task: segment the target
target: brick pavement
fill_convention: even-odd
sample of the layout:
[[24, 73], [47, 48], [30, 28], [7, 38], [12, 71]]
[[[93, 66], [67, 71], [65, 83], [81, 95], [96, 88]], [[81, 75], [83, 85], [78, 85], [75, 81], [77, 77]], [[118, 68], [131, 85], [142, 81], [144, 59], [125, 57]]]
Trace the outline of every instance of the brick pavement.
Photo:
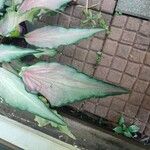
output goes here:
[[[68, 64], [89, 75], [101, 79], [129, 88], [132, 92], [130, 94], [112, 97], [105, 98], [100, 100], [96, 99], [92, 99], [91, 101], [79, 103], [72, 105], [77, 109], [90, 112], [102, 117], [106, 118], [111, 121], [116, 122], [120, 114], [124, 114], [125, 118], [128, 123], [132, 123], [136, 124], [140, 127], [140, 131], [150, 135], [150, 21], [145, 20], [124, 15], [115, 15], [114, 11], [116, 4], [116, 0], [90, 0], [90, 6], [99, 3], [96, 7], [93, 8], [96, 13], [100, 13], [98, 12], [101, 11], [104, 18], [110, 26], [111, 31], [109, 35], [103, 34], [97, 34], [93, 37], [87, 40], [84, 40], [79, 43], [72, 46], [68, 46], [62, 47], [63, 51], [57, 58], [61, 63]], [[50, 24], [58, 24], [65, 27], [79, 27], [82, 17], [83, 19], [82, 11], [85, 5], [85, 0], [78, 0], [78, 5], [67, 8], [65, 15], [57, 15], [57, 17], [43, 17], [43, 22]], [[100, 63], [96, 66], [96, 60], [97, 52], [102, 52], [103, 56]]]

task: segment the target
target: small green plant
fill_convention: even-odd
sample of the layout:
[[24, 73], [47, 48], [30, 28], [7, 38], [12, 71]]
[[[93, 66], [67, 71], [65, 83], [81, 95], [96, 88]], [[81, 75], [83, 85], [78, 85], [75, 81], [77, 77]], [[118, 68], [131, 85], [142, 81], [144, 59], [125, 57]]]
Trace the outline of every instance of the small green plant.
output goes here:
[[83, 14], [85, 19], [81, 20], [81, 26], [89, 26], [95, 28], [99, 28], [97, 27], [105, 29], [107, 32], [109, 29], [109, 28], [106, 22], [103, 18], [101, 13], [96, 14], [95, 15], [93, 11], [89, 9], [85, 9], [84, 11], [83, 9]]
[[116, 133], [121, 134], [129, 138], [132, 138], [134, 134], [135, 135], [139, 130], [139, 127], [133, 124], [134, 125], [127, 126], [125, 122], [125, 120], [122, 114], [118, 121], [118, 126], [113, 129]]

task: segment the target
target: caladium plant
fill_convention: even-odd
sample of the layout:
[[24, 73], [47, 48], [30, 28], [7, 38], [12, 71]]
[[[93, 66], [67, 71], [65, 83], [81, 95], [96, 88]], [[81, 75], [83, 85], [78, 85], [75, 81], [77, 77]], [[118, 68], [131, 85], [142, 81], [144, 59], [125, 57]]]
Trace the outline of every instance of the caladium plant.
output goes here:
[[[18, 68], [16, 68], [16, 71], [9, 70], [9, 64], [5, 64], [14, 60], [25, 56], [32, 55], [38, 58], [42, 55], [47, 55], [52, 57], [57, 54], [57, 48], [62, 45], [67, 45], [75, 43], [81, 40], [89, 37], [98, 32], [104, 32], [104, 29], [100, 28], [72, 29], [74, 28], [67, 29], [62, 27], [50, 26], [46, 26], [35, 30], [22, 36], [21, 33], [21, 27], [20, 23], [27, 21], [31, 21], [39, 17], [40, 10], [53, 11], [60, 11], [70, 0], [4, 0], [0, 2], [0, 8], [7, 8], [6, 13], [0, 21], [0, 35], [4, 38], [10, 37], [14, 37], [14, 33], [17, 33], [18, 38], [24, 39], [29, 44], [34, 46], [34, 49], [24, 48], [14, 46], [10, 45], [0, 45], [0, 63], [5, 63], [1, 66], [6, 66], [0, 69], [0, 95], [8, 104], [17, 109], [29, 111], [35, 115], [38, 122], [41, 127], [49, 123], [63, 132], [74, 138], [74, 137], [69, 131], [63, 118], [54, 111], [51, 106], [59, 107], [63, 105], [67, 105], [69, 103], [79, 102], [88, 98], [95, 97], [103, 98], [103, 97], [129, 93], [127, 89], [99, 80], [95, 79], [75, 70], [74, 68], [56, 63], [40, 62], [30, 66], [24, 63], [22, 69], [20, 70], [20, 74], [18, 74]], [[45, 98], [48, 105], [41, 100]], [[42, 99], [38, 97], [40, 93]]]

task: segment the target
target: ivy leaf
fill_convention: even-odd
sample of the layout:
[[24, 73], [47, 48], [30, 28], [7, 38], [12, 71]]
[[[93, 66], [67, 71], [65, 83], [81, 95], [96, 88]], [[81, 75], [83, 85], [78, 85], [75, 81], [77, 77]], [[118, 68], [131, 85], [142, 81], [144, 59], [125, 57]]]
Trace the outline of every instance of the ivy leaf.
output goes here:
[[24, 0], [22, 4], [19, 9], [20, 10], [18, 11], [23, 13], [30, 10], [34, 8], [43, 8], [55, 11], [56, 10], [58, 10], [62, 6], [67, 3], [71, 1], [72, 0]]
[[75, 102], [76, 101], [80, 101], [88, 98], [95, 97], [103, 97], [122, 94], [128, 93], [128, 90], [105, 82], [103, 81], [94, 79], [84, 74], [80, 73], [76, 70], [68, 66], [59, 64], [57, 63], [38, 63], [32, 66], [22, 68], [22, 70], [20, 74], [20, 76], [22, 76], [24, 82], [28, 90], [32, 92], [38, 92], [49, 100], [52, 106], [60, 106]]
[[10, 61], [15, 59], [18, 58], [22, 57], [27, 55], [40, 53], [41, 52], [31, 49], [27, 49], [21, 48], [14, 46], [10, 46], [1, 44], [0, 47], [0, 62], [10, 62]]
[[138, 132], [140, 128], [139, 127], [135, 125], [132, 125], [128, 128], [130, 132], [134, 133]]
[[101, 32], [105, 30], [103, 29], [98, 28], [92, 29], [68, 29], [60, 27], [51, 26], [47, 26], [39, 29], [37, 29], [25, 35], [25, 40], [30, 44], [39, 47], [48, 48], [53, 49], [51, 48], [56, 48], [61, 45], [67, 45], [72, 44], [79, 41], [80, 40], [88, 37], [93, 35], [94, 34], [98, 32]]
[[35, 115], [37, 115], [46, 119], [57, 123], [62, 125], [66, 125], [63, 120], [63, 119], [58, 116], [51, 110], [47, 108], [41, 100], [39, 100], [37, 96], [27, 92], [24, 87], [24, 85], [19, 77], [2, 68], [0, 68], [0, 97], [2, 97], [6, 103], [10, 105], [15, 108], [22, 110], [27, 111], [34, 114]]
[[125, 133], [124, 132], [122, 128], [122, 127], [119, 126], [113, 129], [116, 133], [121, 134]]

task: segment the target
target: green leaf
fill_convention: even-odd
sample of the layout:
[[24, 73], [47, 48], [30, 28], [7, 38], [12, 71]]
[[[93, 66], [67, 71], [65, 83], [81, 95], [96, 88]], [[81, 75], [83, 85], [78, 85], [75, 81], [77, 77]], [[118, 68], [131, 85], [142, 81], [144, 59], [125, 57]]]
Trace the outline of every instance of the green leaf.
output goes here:
[[132, 135], [128, 129], [126, 131], [125, 130], [123, 134], [125, 134], [123, 135], [129, 138], [132, 138]]
[[50, 124], [52, 127], [56, 128], [61, 132], [67, 135], [73, 139], [77, 139], [75, 137], [71, 132], [67, 126], [63, 126], [54, 122], [50, 121], [47, 120], [38, 116], [36, 116], [34, 120], [37, 122], [39, 127], [43, 127]]
[[51, 48], [56, 48], [61, 45], [67, 45], [72, 44], [79, 41], [80, 40], [88, 37], [93, 35], [94, 34], [98, 32], [104, 31], [104, 29], [97, 28], [93, 29], [68, 29], [60, 27], [48, 26], [37, 29], [25, 35], [25, 40], [30, 44], [39, 47], [48, 48], [53, 49]]
[[17, 12], [13, 11], [9, 11], [4, 17], [4, 18], [0, 20], [0, 35], [5, 36], [7, 37], [11, 35], [10, 33], [15, 30], [15, 29], [20, 23], [29, 20], [27, 21], [32, 21], [33, 17], [33, 13], [34, 14], [36, 10], [23, 14], [22, 15]]
[[58, 116], [51, 110], [47, 108], [41, 100], [39, 100], [37, 96], [29, 93], [25, 90], [24, 84], [22, 82], [20, 78], [6, 70], [2, 68], [0, 68], [0, 97], [2, 97], [5, 101], [5, 102], [13, 107], [21, 110], [28, 111], [34, 114], [35, 115], [37, 115], [46, 119], [57, 123], [62, 125], [66, 125], [62, 119]]
[[40, 52], [32, 49], [27, 49], [21, 48], [14, 46], [10, 46], [1, 44], [0, 47], [0, 62], [10, 62], [10, 61], [15, 59], [18, 58], [28, 55], [33, 54], [39, 53]]
[[125, 133], [124, 132], [122, 128], [122, 127], [119, 126], [113, 129], [116, 133], [121, 134]]
[[139, 127], [135, 125], [132, 125], [128, 128], [130, 132], [134, 133], [138, 132], [140, 128]]
[[38, 58], [39, 58], [44, 55], [46, 55], [52, 57], [56, 56], [57, 52], [57, 50], [53, 49], [38, 49], [36, 50], [40, 52], [36, 54], [33, 55]]
[[55, 11], [56, 10], [57, 10], [67, 3], [71, 1], [72, 0], [43, 0], [45, 1], [41, 0], [33, 0], [35, 1], [31, 0], [24, 0], [22, 4], [19, 9], [20, 10], [18, 11], [23, 13], [30, 10], [34, 8], [43, 8]]
[[120, 126], [124, 124], [125, 122], [123, 115], [122, 114], [118, 121], [118, 123]]
[[3, 9], [5, 1], [6, 0], [0, 0], [0, 9]]
[[103, 81], [94, 79], [86, 75], [81, 73], [74, 69], [68, 66], [59, 64], [57, 63], [38, 63], [32, 66], [22, 68], [22, 70], [20, 74], [21, 77], [22, 75], [23, 80], [26, 85], [27, 89], [32, 92], [38, 92], [47, 98], [50, 102], [52, 106], [60, 106], [65, 105], [69, 103], [74, 103], [75, 101], [79, 101], [93, 97], [98, 97], [102, 98], [103, 97], [128, 93], [128, 90], [108, 83]]

